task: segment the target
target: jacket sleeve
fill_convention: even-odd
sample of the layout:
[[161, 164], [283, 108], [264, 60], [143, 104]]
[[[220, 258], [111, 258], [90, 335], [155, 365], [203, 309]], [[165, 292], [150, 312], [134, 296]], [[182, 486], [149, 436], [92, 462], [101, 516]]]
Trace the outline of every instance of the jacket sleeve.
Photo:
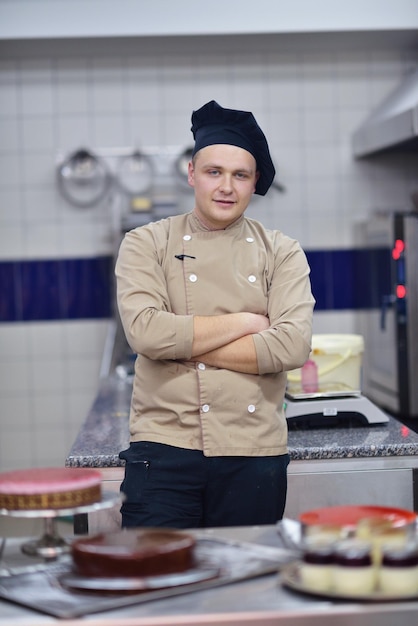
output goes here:
[[149, 225], [128, 232], [121, 243], [115, 269], [118, 307], [123, 328], [128, 342], [133, 351], [154, 360], [165, 359], [169, 360], [189, 359], [192, 351], [193, 333], [193, 317], [189, 315], [177, 315], [172, 312], [168, 296], [166, 282], [161, 262], [167, 239], [167, 232], [162, 225], [156, 228]]
[[269, 329], [253, 336], [256, 348], [259, 373], [265, 374], [291, 370], [302, 366], [309, 356], [311, 346], [313, 310], [315, 301], [311, 292], [310, 270], [305, 254], [297, 241], [276, 232], [274, 244], [274, 265], [268, 291], [268, 314], [270, 322]]

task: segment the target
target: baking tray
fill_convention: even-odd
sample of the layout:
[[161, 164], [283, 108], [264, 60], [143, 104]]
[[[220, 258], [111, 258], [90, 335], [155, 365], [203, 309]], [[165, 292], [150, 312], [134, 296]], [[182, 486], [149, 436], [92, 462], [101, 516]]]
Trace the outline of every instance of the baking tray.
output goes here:
[[204, 571], [215, 571], [217, 575], [206, 580], [139, 593], [106, 593], [95, 591], [78, 591], [64, 585], [66, 577], [74, 576], [72, 561], [68, 556], [54, 562], [35, 567], [29, 566], [26, 571], [22, 568], [18, 573], [0, 576], [0, 595], [2, 599], [57, 618], [70, 619], [86, 615], [166, 598], [224, 585], [276, 572], [284, 565], [295, 559], [294, 555], [287, 550], [243, 542], [202, 537], [197, 537], [195, 552], [196, 561], [194, 569]]

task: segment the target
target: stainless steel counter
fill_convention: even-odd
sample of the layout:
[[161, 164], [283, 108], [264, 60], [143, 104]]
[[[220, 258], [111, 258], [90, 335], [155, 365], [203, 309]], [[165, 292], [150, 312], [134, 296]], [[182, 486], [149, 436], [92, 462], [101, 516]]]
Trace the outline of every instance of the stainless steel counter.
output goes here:
[[[65, 626], [71, 626], [82, 623], [105, 626], [201, 626], [238, 624], [242, 626], [269, 626], [285, 624], [289, 626], [391, 626], [415, 626], [417, 622], [418, 601], [378, 603], [337, 601], [316, 598], [290, 591], [281, 585], [280, 574], [270, 574], [261, 577], [220, 587], [90, 615], [78, 620], [65, 620]], [[274, 526], [261, 527], [209, 529], [204, 532], [207, 536], [246, 541], [278, 548], [283, 547]], [[30, 624], [34, 626], [59, 622], [59, 620], [4, 601], [0, 601], [0, 624]], [[4, 557], [7, 565], [22, 565], [25, 559], [19, 549], [21, 540], [8, 540]]]

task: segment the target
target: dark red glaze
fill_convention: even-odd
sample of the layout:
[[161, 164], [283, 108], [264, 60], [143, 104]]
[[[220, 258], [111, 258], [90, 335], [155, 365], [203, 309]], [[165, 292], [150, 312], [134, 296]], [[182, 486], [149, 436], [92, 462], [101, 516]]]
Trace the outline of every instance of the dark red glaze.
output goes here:
[[336, 565], [348, 567], [367, 567], [372, 565], [372, 559], [370, 546], [366, 543], [354, 540], [352, 541], [348, 540], [341, 543], [335, 553], [334, 561]]
[[418, 566], [418, 552], [415, 547], [406, 546], [402, 547], [398, 547], [384, 548], [383, 550], [382, 565], [386, 567], [414, 567]]

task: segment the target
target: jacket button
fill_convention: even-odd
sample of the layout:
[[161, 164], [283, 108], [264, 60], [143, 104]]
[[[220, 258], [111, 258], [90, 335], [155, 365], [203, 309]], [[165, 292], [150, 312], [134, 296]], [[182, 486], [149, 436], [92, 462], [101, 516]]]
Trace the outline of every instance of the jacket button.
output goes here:
[[191, 274], [189, 277], [190, 282], [196, 282], [197, 280], [197, 276], [195, 274]]
[[250, 243], [254, 242], [254, 238], [252, 237], [247, 237], [246, 240], [249, 244]]
[[202, 412], [206, 413], [209, 412], [210, 408], [211, 407], [207, 404], [203, 404], [205, 405], [202, 405]]
[[190, 241], [191, 239], [191, 235], [184, 235], [183, 238], [184, 241]]
[[205, 364], [201, 362], [198, 364], [198, 368], [201, 370], [205, 370], [206, 368]]
[[256, 276], [252, 275], [248, 276], [248, 280], [251, 284], [252, 283], [256, 282]]
[[248, 412], [250, 413], [254, 413], [256, 409], [255, 405], [251, 404], [247, 407]]

